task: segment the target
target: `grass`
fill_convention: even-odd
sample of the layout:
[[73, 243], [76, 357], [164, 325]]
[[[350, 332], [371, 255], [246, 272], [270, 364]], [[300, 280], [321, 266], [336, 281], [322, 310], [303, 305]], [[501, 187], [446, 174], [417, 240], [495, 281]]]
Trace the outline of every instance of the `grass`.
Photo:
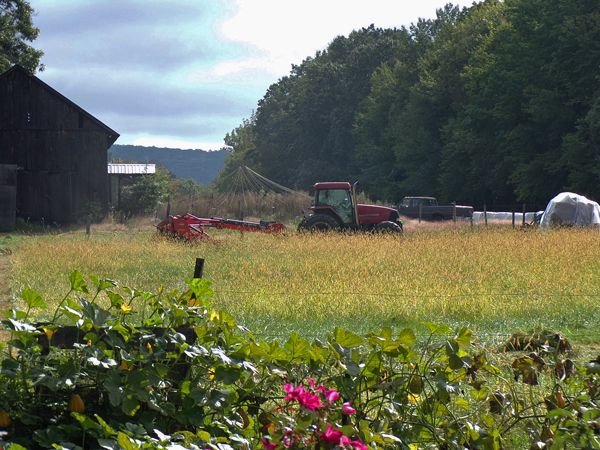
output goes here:
[[88, 238], [82, 232], [24, 237], [11, 255], [11, 285], [13, 293], [29, 287], [41, 292], [49, 302], [56, 304], [68, 289], [68, 273], [73, 270], [119, 280], [122, 285], [155, 291], [159, 286], [184, 288], [184, 279], [192, 277], [196, 257], [205, 257], [205, 277], [212, 281], [215, 292], [214, 306], [227, 310], [241, 323], [263, 336], [281, 336], [293, 329], [308, 337], [318, 337], [338, 326], [363, 333], [385, 326], [414, 326], [423, 321], [435, 321], [453, 326], [468, 325], [486, 340], [503, 340], [511, 332], [545, 328], [562, 332], [575, 341], [596, 342], [600, 340], [600, 244], [600, 234], [597, 230], [565, 229], [548, 232], [515, 230], [505, 227], [413, 230], [400, 237], [365, 234], [347, 235], [302, 235], [291, 232], [283, 236], [230, 232], [217, 233], [211, 242], [188, 244], [160, 238], [149, 230], [95, 232]]

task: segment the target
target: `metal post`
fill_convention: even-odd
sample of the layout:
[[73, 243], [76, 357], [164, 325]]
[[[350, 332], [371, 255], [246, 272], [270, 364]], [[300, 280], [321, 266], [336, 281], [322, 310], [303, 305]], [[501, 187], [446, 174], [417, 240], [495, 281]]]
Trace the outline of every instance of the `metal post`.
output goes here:
[[516, 213], [513, 207], [512, 216], [512, 226], [514, 230], [515, 227], [516, 217]]
[[522, 226], [525, 227], [526, 222], [525, 218], [526, 210], [526, 205], [527, 204], [523, 203], [522, 218]]
[[419, 206], [419, 218], [418, 223], [421, 223], [422, 217], [422, 203], [420, 203]]

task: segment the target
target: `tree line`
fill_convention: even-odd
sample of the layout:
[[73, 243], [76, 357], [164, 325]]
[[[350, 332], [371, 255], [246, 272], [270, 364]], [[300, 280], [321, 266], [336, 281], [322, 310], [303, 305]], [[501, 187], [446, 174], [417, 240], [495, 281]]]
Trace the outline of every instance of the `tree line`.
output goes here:
[[[232, 150], [223, 175], [243, 164], [286, 186], [305, 189], [318, 180], [359, 180], [370, 197], [395, 202], [404, 195], [435, 195], [444, 200], [479, 204], [544, 203], [560, 191], [569, 190], [600, 199], [600, 3], [596, 0], [485, 0], [465, 9], [449, 4], [438, 10], [435, 19], [420, 19], [408, 27], [384, 29], [371, 26], [334, 39], [326, 49], [292, 67], [291, 73], [270, 86], [251, 117], [226, 135], [225, 142]], [[225, 190], [224, 176], [217, 184]]]

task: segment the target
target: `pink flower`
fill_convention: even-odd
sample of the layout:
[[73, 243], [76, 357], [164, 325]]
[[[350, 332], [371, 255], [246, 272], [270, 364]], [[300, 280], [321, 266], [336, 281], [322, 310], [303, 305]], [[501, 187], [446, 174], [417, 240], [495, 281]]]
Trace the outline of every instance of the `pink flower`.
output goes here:
[[339, 441], [339, 445], [343, 447], [351, 446], [352, 444], [352, 440], [348, 436], [342, 435]]
[[265, 449], [268, 450], [275, 450], [277, 447], [277, 445], [268, 441], [267, 439], [263, 438], [262, 440], [262, 444]]
[[298, 400], [301, 405], [305, 408], [311, 410], [315, 410], [323, 406], [318, 395], [315, 395], [307, 392], [303, 392], [298, 395]]
[[346, 448], [358, 450], [368, 450], [368, 447], [363, 443], [359, 440], [352, 440], [348, 437], [344, 435], [340, 438], [339, 443], [339, 445], [344, 448]]
[[332, 403], [338, 400], [340, 396], [340, 394], [336, 391], [332, 389], [333, 390], [326, 390], [324, 393], [325, 396], [328, 401], [328, 402]]
[[344, 436], [342, 432], [333, 428], [331, 424], [327, 424], [326, 432], [321, 433], [320, 437], [322, 441], [331, 444], [340, 444], [340, 439]]
[[290, 383], [283, 385], [283, 389], [287, 394], [285, 398], [283, 399], [286, 401], [290, 401], [295, 399], [299, 399], [300, 395], [304, 394], [304, 390], [303, 386], [298, 386], [294, 388]]
[[290, 436], [283, 436], [282, 441], [283, 446], [286, 448], [292, 448], [293, 442]]
[[350, 402], [346, 402], [342, 404], [342, 414], [347, 415], [351, 415], [356, 413], [356, 411], [350, 404]]

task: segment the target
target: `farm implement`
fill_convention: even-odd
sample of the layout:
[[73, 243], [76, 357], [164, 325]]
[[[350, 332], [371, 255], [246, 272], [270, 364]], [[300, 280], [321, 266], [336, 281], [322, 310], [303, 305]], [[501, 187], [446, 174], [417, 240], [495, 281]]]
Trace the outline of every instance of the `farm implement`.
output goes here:
[[256, 222], [231, 219], [217, 218], [201, 218], [188, 213], [184, 215], [170, 215], [156, 226], [161, 233], [191, 241], [198, 239], [210, 238], [205, 228], [224, 229], [253, 232], [277, 233], [285, 231], [285, 226], [280, 223], [269, 221], [262, 221]]

